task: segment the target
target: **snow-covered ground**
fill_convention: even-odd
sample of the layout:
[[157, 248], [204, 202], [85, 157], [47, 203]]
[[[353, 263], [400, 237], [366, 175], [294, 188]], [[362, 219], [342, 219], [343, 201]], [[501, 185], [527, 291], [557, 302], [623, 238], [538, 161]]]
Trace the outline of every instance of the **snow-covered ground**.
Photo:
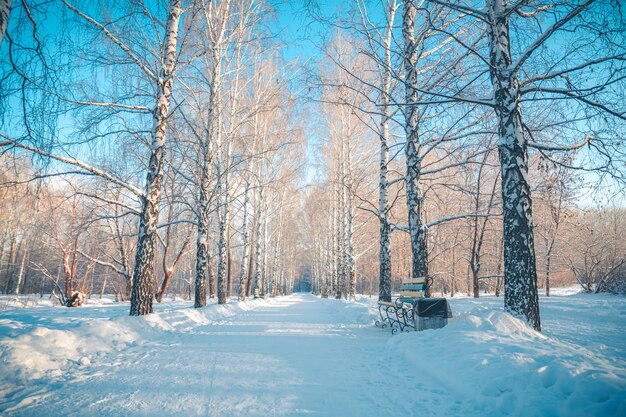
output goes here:
[[74, 309], [48, 306], [32, 297], [26, 309], [4, 300], [0, 318], [0, 416], [304, 416], [308, 415], [361, 417], [372, 416], [626, 416], [626, 297], [564, 293], [541, 300], [544, 333], [536, 333], [501, 310], [502, 298], [452, 298], [453, 318], [447, 328], [394, 335], [372, 325], [376, 317], [375, 300], [362, 297], [356, 303], [323, 299], [303, 294], [268, 300], [255, 300], [193, 310], [189, 302], [177, 301], [157, 305], [157, 314], [139, 318], [127, 317], [128, 305], [105, 300]]

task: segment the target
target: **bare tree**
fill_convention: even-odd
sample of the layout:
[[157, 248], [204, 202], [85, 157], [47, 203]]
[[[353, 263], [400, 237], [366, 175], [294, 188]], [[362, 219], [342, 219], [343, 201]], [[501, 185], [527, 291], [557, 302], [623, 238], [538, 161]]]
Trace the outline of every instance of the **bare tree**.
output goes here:
[[[588, 119], [594, 119], [600, 113], [623, 120], [623, 112], [613, 109], [616, 104], [609, 95], [602, 95], [614, 83], [620, 83], [624, 50], [608, 38], [605, 33], [618, 33], [620, 22], [607, 16], [600, 8], [613, 6], [592, 0], [562, 3], [531, 1], [488, 0], [483, 8], [469, 6], [460, 1], [427, 0], [431, 3], [445, 6], [481, 27], [470, 42], [454, 40], [484, 67], [484, 74], [488, 74], [493, 93], [491, 97], [476, 97], [466, 93], [468, 84], [452, 93], [442, 91], [430, 91], [443, 100], [449, 99], [489, 106], [494, 110], [498, 128], [504, 224], [505, 310], [523, 316], [537, 331], [541, 328], [538, 302], [536, 262], [532, 221], [532, 203], [528, 179], [528, 147], [534, 148], [543, 153], [575, 149], [589, 143], [590, 133], [576, 141], [568, 143], [555, 135], [546, 136], [546, 132], [557, 133], [552, 127], [576, 123], [568, 116], [532, 127], [530, 120], [522, 117], [523, 103], [532, 114], [532, 103], [550, 99], [555, 107], [565, 100], [580, 108], [588, 109]], [[548, 51], [557, 52], [553, 40], [554, 34], [569, 31], [568, 36], [586, 33], [585, 41], [572, 48], [559, 48], [557, 56], [548, 56]], [[588, 84], [590, 72], [610, 62], [617, 64], [613, 71], [600, 71], [592, 88]], [[610, 157], [608, 163], [595, 167], [609, 171], [613, 167]], [[600, 146], [602, 156], [609, 153], [607, 142]], [[606, 24], [609, 31], [596, 31], [597, 24]], [[472, 82], [481, 84], [485, 78], [478, 74]], [[450, 32], [444, 28], [437, 28], [446, 34]], [[523, 37], [517, 30], [526, 30]]]

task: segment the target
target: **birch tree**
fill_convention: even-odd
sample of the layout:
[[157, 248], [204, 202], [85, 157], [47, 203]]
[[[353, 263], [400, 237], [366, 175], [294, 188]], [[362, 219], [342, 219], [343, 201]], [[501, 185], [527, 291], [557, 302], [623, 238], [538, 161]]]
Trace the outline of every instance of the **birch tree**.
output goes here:
[[[482, 8], [455, 1], [427, 0], [431, 3], [442, 5], [461, 14], [463, 19], [477, 22], [481, 28], [472, 44], [457, 41], [457, 45], [469, 51], [484, 67], [489, 76], [492, 92], [491, 97], [472, 97], [461, 89], [454, 93], [437, 93], [442, 97], [490, 106], [494, 109], [499, 138], [498, 145], [502, 179], [501, 186], [503, 203], [504, 233], [505, 310], [523, 317], [537, 330], [541, 329], [537, 290], [537, 277], [532, 216], [532, 203], [528, 178], [528, 147], [534, 148], [543, 153], [575, 149], [588, 143], [591, 132], [575, 140], [559, 140], [553, 136], [544, 137], [544, 132], [554, 131], [545, 125], [533, 127], [530, 119], [525, 121], [522, 111], [523, 106], [531, 108], [534, 101], [550, 99], [553, 107], [565, 100], [573, 104], [576, 109], [587, 108], [589, 120], [600, 120], [600, 113], [623, 121], [623, 113], [609, 91], [613, 91], [613, 83], [620, 83], [624, 49], [608, 39], [606, 33], [619, 33], [620, 21], [602, 9], [614, 7], [607, 2], [584, 1], [561, 3], [530, 1], [488, 0]], [[590, 35], [574, 47], [556, 48], [558, 37], [574, 37], [573, 33]], [[575, 118], [566, 115], [562, 120], [551, 121], [553, 126], [573, 125]], [[596, 142], [603, 155], [612, 146], [608, 141]], [[594, 164], [596, 168], [610, 170], [612, 164], [610, 160]], [[608, 31], [596, 29], [605, 25], [609, 27]], [[523, 27], [526, 32], [523, 36], [517, 29]], [[597, 76], [589, 78], [594, 69]], [[555, 52], [558, 56], [547, 56]], [[476, 82], [483, 82], [478, 76]]]
[[[151, 313], [154, 290], [154, 254], [157, 238], [156, 238], [166, 141], [174, 72], [177, 61], [177, 49], [180, 17], [182, 12], [180, 0], [171, 0], [167, 7], [163, 34], [155, 34], [163, 41], [149, 52], [155, 52], [153, 57], [144, 56], [144, 50], [138, 50], [133, 43], [123, 40], [121, 28], [102, 23], [68, 1], [64, 0], [63, 4], [68, 11], [87, 27], [104, 40], [132, 66], [154, 90], [152, 96], [154, 103], [149, 106], [110, 102], [92, 98], [75, 99], [71, 93], [67, 96], [55, 93], [51, 95], [72, 106], [110, 110], [115, 114], [122, 112], [151, 114], [152, 126], [149, 130], [150, 134], [149, 159], [145, 186], [143, 190], [118, 178], [114, 175], [78, 159], [57, 155], [3, 134], [7, 143], [75, 167], [84, 173], [100, 176], [132, 192], [140, 201], [138, 236], [134, 267], [130, 315], [141, 315]], [[155, 18], [149, 13], [147, 8], [142, 8], [145, 18], [154, 22]], [[41, 144], [42, 138], [32, 137], [33, 132], [29, 131], [27, 136]], [[156, 66], [151, 65], [151, 58], [156, 58]], [[43, 87], [40, 83], [37, 88]]]
[[417, 71], [419, 42], [415, 35], [415, 22], [418, 5], [412, 0], [405, 0], [402, 18], [402, 30], [404, 42], [405, 99], [405, 125], [406, 189], [408, 216], [408, 226], [412, 251], [412, 264], [411, 273], [412, 277], [424, 277], [428, 275], [428, 261], [425, 231], [422, 224], [421, 207], [419, 186], [420, 174], [419, 139], [418, 122], [419, 118], [417, 105], [418, 97], [418, 78]]

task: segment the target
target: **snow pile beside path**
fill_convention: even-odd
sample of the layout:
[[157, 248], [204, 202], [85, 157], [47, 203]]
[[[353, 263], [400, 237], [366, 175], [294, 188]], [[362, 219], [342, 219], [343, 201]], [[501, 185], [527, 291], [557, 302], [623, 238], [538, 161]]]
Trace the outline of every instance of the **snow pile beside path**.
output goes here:
[[[22, 309], [54, 307], [61, 307], [58, 300], [49, 294], [45, 294], [42, 296], [35, 294], [31, 294], [16, 296], [3, 294], [5, 295], [0, 295], [0, 312], [3, 312], [11, 310]], [[118, 304], [112, 295], [106, 295], [101, 298], [97, 296], [90, 298], [85, 301], [85, 305], [93, 306], [102, 306]]]
[[366, 296], [357, 295], [356, 300], [354, 301], [338, 300], [329, 300], [329, 302], [337, 304], [337, 317], [339, 322], [358, 325], [358, 327], [368, 326], [372, 326], [377, 318], [378, 313], [373, 306], [376, 302], [376, 298], [369, 298]]
[[[160, 313], [147, 315], [140, 318], [144, 320], [147, 325], [157, 330], [183, 332], [188, 331], [199, 325], [208, 325], [224, 320], [273, 302], [273, 299], [250, 299], [243, 302], [239, 302], [233, 301], [226, 304], [211, 304], [204, 308], [198, 309], [192, 308], [176, 309]], [[131, 318], [134, 322], [136, 319]]]
[[[0, 380], [18, 384], [26, 381], [47, 378], [55, 378], [63, 376], [71, 377], [72, 370], [98, 363], [102, 355], [112, 351], [120, 351], [158, 337], [158, 333], [165, 331], [186, 332], [199, 325], [208, 325], [268, 303], [264, 300], [252, 300], [244, 302], [221, 305], [213, 304], [201, 309], [179, 308], [140, 317], [93, 318], [68, 329], [53, 329], [42, 326], [36, 326], [14, 338], [6, 337], [0, 338]], [[86, 316], [90, 315], [90, 307], [83, 307]], [[14, 329], [18, 323], [9, 323]]]
[[452, 319], [446, 328], [401, 334], [390, 338], [388, 345], [392, 352], [429, 379], [434, 387], [450, 391], [450, 396], [463, 403], [461, 407], [466, 415], [539, 416], [626, 416], [626, 362], [622, 360], [610, 361], [583, 347], [548, 337], [531, 329], [522, 321], [502, 312], [478, 308], [471, 312]]
[[57, 377], [75, 367], [88, 366], [91, 362], [90, 356], [115, 349], [120, 350], [140, 339], [139, 333], [122, 320], [99, 320], [95, 322], [89, 322], [71, 330], [60, 330], [38, 327], [12, 340], [3, 340], [0, 352], [0, 374], [13, 379], [14, 382], [27, 379], [38, 379], [46, 377]]

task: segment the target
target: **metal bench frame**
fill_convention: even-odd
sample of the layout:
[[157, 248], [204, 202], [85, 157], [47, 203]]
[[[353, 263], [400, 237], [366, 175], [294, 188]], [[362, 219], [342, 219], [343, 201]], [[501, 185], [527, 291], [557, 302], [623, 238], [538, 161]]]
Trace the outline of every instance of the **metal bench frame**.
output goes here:
[[409, 329], [415, 329], [415, 320], [413, 306], [413, 302], [419, 298], [423, 298], [426, 290], [427, 281], [426, 277], [419, 277], [415, 278], [410, 278], [403, 281], [400, 294], [393, 302], [378, 301], [378, 307], [380, 320], [376, 320], [375, 325], [382, 328], [390, 327], [392, 334]]

